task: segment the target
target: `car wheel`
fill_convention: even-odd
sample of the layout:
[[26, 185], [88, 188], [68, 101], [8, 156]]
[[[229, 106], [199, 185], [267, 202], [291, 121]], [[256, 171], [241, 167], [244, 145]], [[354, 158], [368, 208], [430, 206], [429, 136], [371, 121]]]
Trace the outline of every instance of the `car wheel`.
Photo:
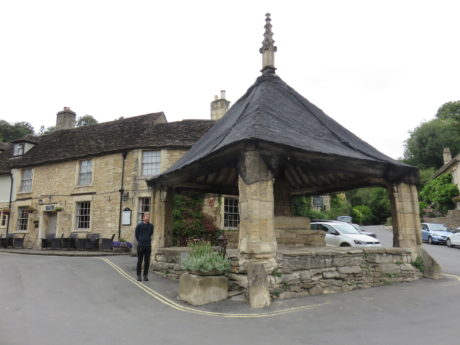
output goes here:
[[448, 247], [452, 247], [452, 244], [450, 239], [447, 239], [446, 244]]
[[340, 247], [350, 247], [350, 244], [345, 242], [341, 244]]
[[433, 243], [432, 237], [429, 237], [428, 239], [428, 243], [430, 244], [434, 244]]

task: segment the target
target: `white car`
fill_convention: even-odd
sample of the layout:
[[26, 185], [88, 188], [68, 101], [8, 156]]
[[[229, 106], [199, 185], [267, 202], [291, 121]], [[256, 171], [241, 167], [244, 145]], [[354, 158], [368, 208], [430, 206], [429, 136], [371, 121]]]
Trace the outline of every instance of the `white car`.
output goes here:
[[460, 227], [459, 227], [451, 234], [448, 237], [446, 243], [448, 247], [460, 246]]
[[366, 235], [361, 234], [350, 224], [343, 222], [333, 221], [335, 222], [315, 222], [311, 223], [311, 230], [322, 230], [326, 232], [325, 240], [327, 246], [355, 247], [381, 247], [380, 242], [376, 238]]

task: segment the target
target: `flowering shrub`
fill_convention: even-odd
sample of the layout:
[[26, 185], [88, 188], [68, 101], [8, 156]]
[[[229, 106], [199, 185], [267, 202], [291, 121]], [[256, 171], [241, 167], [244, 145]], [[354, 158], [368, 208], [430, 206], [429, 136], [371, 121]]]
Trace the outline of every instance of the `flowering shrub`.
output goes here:
[[132, 248], [132, 243], [125, 241], [114, 241], [113, 243], [113, 247], [116, 248]]

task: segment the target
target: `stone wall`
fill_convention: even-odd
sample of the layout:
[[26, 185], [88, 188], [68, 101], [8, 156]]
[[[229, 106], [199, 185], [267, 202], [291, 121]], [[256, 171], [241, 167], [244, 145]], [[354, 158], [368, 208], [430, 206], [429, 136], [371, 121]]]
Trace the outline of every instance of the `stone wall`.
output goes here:
[[[280, 249], [277, 254], [278, 267], [269, 274], [269, 281], [270, 291], [273, 298], [288, 298], [292, 297], [333, 293], [349, 291], [360, 288], [365, 288], [415, 280], [420, 276], [420, 272], [411, 265], [411, 251], [403, 248], [371, 248], [367, 249], [349, 248], [326, 248]], [[152, 269], [161, 275], [173, 279], [179, 279], [180, 275], [185, 272], [181, 267], [181, 263], [188, 255], [188, 248], [161, 248], [153, 259]], [[232, 267], [231, 271], [228, 275], [230, 280], [229, 288], [233, 293], [246, 291], [248, 282], [246, 272], [240, 270], [237, 250], [229, 250], [226, 255], [231, 259]]]
[[[87, 186], [77, 186], [77, 180], [79, 164], [78, 160], [50, 164], [39, 166], [33, 168], [33, 176], [32, 191], [27, 193], [18, 192], [11, 210], [9, 232], [26, 234], [25, 247], [40, 247], [40, 238], [44, 238], [48, 229], [48, 224], [52, 218], [56, 217], [56, 236], [69, 236], [71, 232], [79, 232], [83, 238], [87, 233], [100, 233], [102, 237], [111, 237], [114, 233], [118, 239], [121, 179], [123, 159], [121, 153], [92, 157], [93, 167], [92, 183]], [[132, 150], [127, 155], [125, 162], [124, 178], [123, 187], [126, 194], [122, 204], [122, 209], [128, 208], [132, 211], [131, 218], [131, 224], [121, 226], [121, 237], [129, 241], [133, 240], [134, 229], [137, 224], [139, 197], [153, 197], [152, 190], [148, 188], [145, 177], [141, 177], [141, 164], [142, 150]], [[76, 202], [91, 201], [90, 229], [77, 229], [76, 222]], [[165, 171], [187, 151], [183, 150], [161, 150], [161, 157], [160, 170]], [[18, 207], [31, 207], [36, 210], [29, 215], [28, 230], [24, 231], [17, 231]], [[62, 208], [60, 212], [46, 212], [46, 206], [52, 206]], [[15, 188], [19, 190], [20, 178], [17, 178]], [[20, 176], [19, 169], [16, 175]]]

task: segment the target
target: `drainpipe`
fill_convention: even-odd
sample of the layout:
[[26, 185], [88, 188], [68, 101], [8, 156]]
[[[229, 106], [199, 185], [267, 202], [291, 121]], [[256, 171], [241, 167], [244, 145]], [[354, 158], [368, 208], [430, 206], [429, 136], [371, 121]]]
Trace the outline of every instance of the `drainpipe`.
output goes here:
[[119, 191], [120, 193], [119, 213], [119, 222], [118, 237], [119, 241], [121, 237], [121, 233], [122, 213], [122, 205], [124, 190], [124, 177], [125, 161], [127, 156], [127, 152], [123, 152], [122, 155], [123, 160], [122, 163], [122, 168], [121, 183], [121, 187]]
[[10, 183], [10, 191], [9, 200], [9, 204], [8, 209], [9, 207], [10, 212], [8, 216], [7, 223], [6, 234], [8, 234], [9, 230], [10, 219], [12, 214], [11, 206], [12, 202], [12, 198], [13, 182], [13, 176], [11, 172], [8, 172], [8, 174], [10, 178], [11, 182]]

